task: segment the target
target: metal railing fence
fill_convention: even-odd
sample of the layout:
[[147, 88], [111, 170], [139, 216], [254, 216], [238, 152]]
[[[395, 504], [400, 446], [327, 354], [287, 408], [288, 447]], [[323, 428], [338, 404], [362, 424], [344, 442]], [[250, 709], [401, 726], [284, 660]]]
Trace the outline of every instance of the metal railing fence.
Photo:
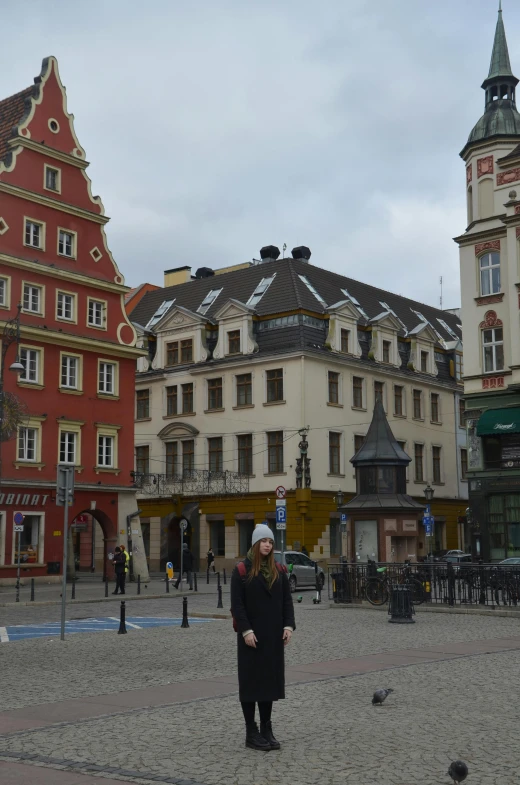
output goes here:
[[[343, 563], [328, 565], [328, 598], [339, 603], [350, 603], [368, 600], [375, 605], [385, 604], [391, 585], [407, 583], [412, 586], [418, 601], [436, 605], [460, 606], [516, 607], [520, 601], [520, 566], [472, 563], [455, 564], [443, 563], [404, 563], [354, 564]], [[383, 573], [375, 568], [386, 568]]]

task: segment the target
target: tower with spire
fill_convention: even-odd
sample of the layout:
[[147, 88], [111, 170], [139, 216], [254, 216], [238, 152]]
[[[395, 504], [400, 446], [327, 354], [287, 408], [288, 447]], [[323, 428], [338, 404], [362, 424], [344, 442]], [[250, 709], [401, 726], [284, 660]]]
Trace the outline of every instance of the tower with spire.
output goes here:
[[518, 553], [509, 553], [517, 539], [520, 547], [520, 519], [514, 524], [518, 531], [512, 532], [506, 508], [517, 496], [520, 483], [520, 118], [516, 103], [516, 91], [519, 80], [513, 73], [507, 43], [502, 7], [500, 2], [488, 76], [481, 85], [485, 95], [484, 113], [472, 130], [460, 154], [466, 165], [467, 226], [465, 232], [455, 239], [460, 249], [462, 327], [464, 339], [464, 385], [468, 447], [469, 510], [465, 541], [471, 534], [473, 555], [496, 561]]

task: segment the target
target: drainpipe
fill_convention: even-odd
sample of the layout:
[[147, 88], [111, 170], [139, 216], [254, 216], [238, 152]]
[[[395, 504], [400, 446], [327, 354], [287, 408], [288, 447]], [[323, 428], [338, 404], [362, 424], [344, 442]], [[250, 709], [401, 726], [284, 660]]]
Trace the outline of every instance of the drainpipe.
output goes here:
[[[458, 437], [459, 433], [458, 416], [458, 401], [456, 393], [454, 396], [454, 413], [455, 435], [455, 449], [457, 484], [457, 495], [460, 500], [462, 497], [462, 489], [461, 474], [459, 466], [459, 441]], [[457, 533], [458, 547], [462, 549], [463, 543], [463, 537], [461, 537], [460, 525], [457, 520]]]
[[127, 516], [127, 543], [128, 551], [130, 555], [129, 564], [129, 577], [130, 581], [134, 581], [133, 557], [132, 548], [132, 540], [131, 521], [140, 515], [143, 510], [139, 509], [138, 510], [128, 515]]

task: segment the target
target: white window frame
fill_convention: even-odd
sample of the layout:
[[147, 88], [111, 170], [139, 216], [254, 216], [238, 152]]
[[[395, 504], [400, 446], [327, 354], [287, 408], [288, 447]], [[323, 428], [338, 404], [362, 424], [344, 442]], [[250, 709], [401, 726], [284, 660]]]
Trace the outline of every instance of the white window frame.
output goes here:
[[[100, 300], [97, 298], [87, 297], [87, 326], [94, 329], [103, 330], [107, 330], [107, 302], [104, 300]], [[91, 309], [91, 305], [101, 305], [101, 324], [91, 322], [90, 317]]]
[[[102, 358], [98, 358], [97, 381], [97, 392], [98, 396], [107, 397], [112, 399], [119, 396], [119, 363], [110, 359]], [[109, 365], [113, 366], [112, 383], [112, 391], [108, 392], [101, 387], [106, 386], [106, 371], [102, 379], [102, 365]]]
[[[481, 297], [497, 294], [501, 292], [501, 263], [500, 252], [492, 251], [483, 254], [478, 259], [479, 283], [479, 289]], [[498, 269], [498, 288], [493, 288], [493, 272]], [[493, 264], [493, 257], [498, 257], [498, 264]], [[488, 262], [483, 268], [482, 263], [486, 261]], [[484, 291], [487, 287], [489, 291]]]
[[[76, 293], [64, 290], [57, 290], [56, 295], [56, 319], [59, 321], [63, 321], [69, 323], [77, 324], [77, 297]], [[59, 310], [60, 304], [60, 295], [71, 298], [72, 303], [71, 312], [72, 314], [70, 318], [59, 314]]]
[[[96, 436], [96, 460], [95, 473], [104, 472], [119, 473], [118, 462], [118, 432], [121, 426], [99, 423], [95, 423], [97, 429]], [[111, 442], [104, 441], [104, 451], [110, 442], [112, 446], [111, 464], [99, 462], [100, 439], [110, 439]]]
[[[45, 288], [43, 285], [24, 280], [22, 283], [22, 312], [33, 316], [44, 317], [45, 309]], [[25, 307], [26, 292], [28, 296], [30, 305], [36, 290], [38, 293], [38, 310], [33, 310], [35, 309]]]
[[[44, 174], [43, 185], [44, 189], [52, 193], [61, 193], [61, 169], [55, 166], [47, 164], [44, 164]], [[56, 181], [56, 188], [50, 188], [47, 184], [47, 174], [49, 170], [57, 174]]]
[[[24, 216], [23, 235], [23, 246], [45, 251], [45, 243], [46, 227], [45, 223], [27, 216]], [[39, 228], [39, 243], [37, 246], [32, 242], [26, 242], [26, 235], [29, 228], [28, 224]], [[32, 236], [32, 229], [28, 231]]]
[[[71, 392], [82, 392], [82, 356], [74, 353], [63, 351], [65, 352], [60, 352], [60, 357], [58, 388], [62, 391]], [[63, 370], [64, 362], [69, 360], [75, 360], [76, 368], [75, 370], [76, 380], [75, 386], [68, 383], [63, 384]], [[65, 363], [70, 366], [69, 362]]]
[[[41, 463], [42, 449], [42, 424], [46, 418], [45, 416], [30, 416], [28, 420], [23, 426], [19, 426], [17, 430], [16, 441], [16, 459], [14, 464], [17, 468], [21, 466], [34, 466], [40, 469], [44, 465]], [[34, 457], [30, 459], [24, 457], [20, 458], [20, 438], [21, 432], [28, 430], [35, 431]]]
[[[76, 259], [77, 253], [77, 233], [69, 229], [61, 227], [58, 227], [57, 234], [57, 252], [59, 256], [70, 259]], [[62, 234], [70, 237], [71, 254], [67, 253], [59, 249], [62, 244]]]
[[[38, 459], [38, 429], [33, 426], [22, 426], [18, 428], [17, 443], [17, 461], [21, 462], [36, 463]], [[32, 457], [28, 457], [30, 452], [32, 453]]]
[[24, 351], [34, 353], [35, 357], [33, 358], [28, 357], [30, 365], [31, 359], [35, 359], [35, 378], [26, 379], [21, 373], [18, 377], [18, 385], [22, 386], [27, 385], [31, 386], [36, 385], [43, 386], [43, 366], [44, 352], [43, 348], [29, 345], [21, 344], [19, 350], [20, 361], [23, 362]]
[[0, 281], [3, 285], [3, 298], [0, 298], [0, 308], [10, 308], [11, 294], [11, 276], [2, 275], [0, 277]]
[[[100, 468], [115, 468], [115, 457], [114, 453], [115, 437], [109, 434], [98, 434], [97, 445], [97, 466]], [[100, 453], [102, 453], [102, 460], [100, 460]]]
[[[487, 327], [481, 330], [482, 359], [483, 371], [485, 373], [495, 373], [504, 370], [505, 363], [504, 350], [503, 327]], [[486, 354], [485, 349], [489, 347], [492, 349], [491, 355], [492, 353], [493, 367], [490, 369], [486, 369]], [[497, 359], [497, 354], [496, 349], [498, 346], [502, 346], [503, 364], [498, 368]], [[484, 339], [486, 333], [491, 333], [493, 340], [486, 343]], [[502, 334], [502, 340], [495, 340], [495, 334], [497, 330], [500, 330]]]
[[[326, 380], [326, 399], [327, 405], [331, 406], [342, 407], [343, 405], [343, 375], [341, 371], [330, 368], [327, 368], [326, 371], [325, 382]], [[329, 399], [329, 373], [333, 373], [337, 374], [338, 378], [338, 399], [337, 403], [331, 402]]]
[[[59, 434], [59, 452], [58, 459], [60, 464], [76, 465], [77, 461], [77, 432], [63, 429], [60, 429]], [[69, 460], [70, 453], [73, 457]]]

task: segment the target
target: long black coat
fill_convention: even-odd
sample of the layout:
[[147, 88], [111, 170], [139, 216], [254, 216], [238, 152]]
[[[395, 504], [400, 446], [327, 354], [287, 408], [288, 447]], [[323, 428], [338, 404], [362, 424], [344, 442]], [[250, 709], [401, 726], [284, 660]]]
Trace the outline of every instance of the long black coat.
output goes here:
[[[285, 626], [290, 626], [295, 629], [294, 610], [286, 572], [278, 573], [278, 578], [270, 589], [264, 577], [260, 574], [249, 582], [247, 577], [242, 578], [235, 567], [231, 580], [231, 602], [232, 612], [238, 628], [237, 638], [238, 660], [239, 697], [242, 702], [273, 701], [285, 698], [285, 677], [283, 631]], [[248, 647], [245, 643], [242, 633], [249, 629], [253, 630], [258, 640], [256, 648]], [[248, 574], [252, 565], [250, 560], [244, 561]]]

